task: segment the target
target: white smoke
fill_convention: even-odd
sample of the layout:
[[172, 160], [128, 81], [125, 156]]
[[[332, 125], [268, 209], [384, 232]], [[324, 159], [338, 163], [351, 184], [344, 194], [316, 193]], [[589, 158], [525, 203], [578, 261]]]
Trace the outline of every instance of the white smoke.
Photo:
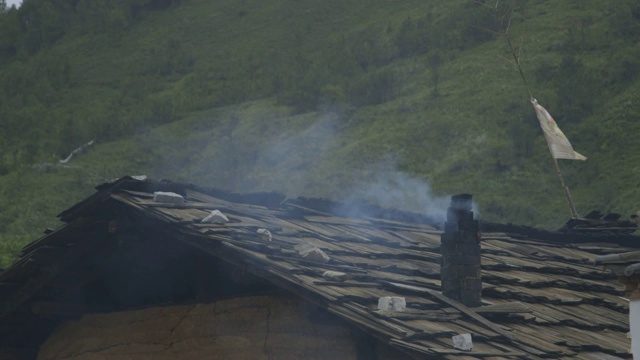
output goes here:
[[407, 174], [397, 171], [388, 171], [375, 174], [373, 179], [362, 187], [354, 191], [353, 195], [362, 199], [368, 201], [385, 208], [392, 208], [425, 214], [435, 218], [443, 218], [446, 214], [446, 210], [450, 202], [450, 196], [438, 196], [434, 194], [429, 184], [425, 181], [412, 177]]
[[7, 8], [9, 8], [15, 5], [16, 8], [19, 8], [21, 6], [22, 2], [22, 0], [7, 0], [6, 3]]
[[348, 191], [349, 195], [341, 201], [348, 203], [367, 202], [385, 208], [412, 212], [427, 216], [439, 223], [443, 223], [446, 218], [446, 211], [450, 203], [450, 195], [436, 195], [427, 181], [410, 175], [397, 169], [394, 163], [390, 161], [385, 161], [367, 170], [367, 179]]
[[337, 118], [332, 114], [327, 114], [319, 117], [319, 119], [298, 132], [283, 132], [282, 136], [274, 138], [272, 142], [262, 148], [253, 165], [252, 170], [263, 175], [252, 181], [248, 181], [242, 185], [242, 190], [273, 190], [283, 192], [290, 196], [318, 196], [322, 193], [321, 189], [330, 184], [323, 184], [324, 179], [318, 175], [319, 169], [323, 167], [330, 158], [330, 154], [336, 145], [336, 140], [339, 136], [336, 126]]
[[[326, 114], [304, 130], [285, 139], [280, 139], [264, 152], [259, 162], [275, 164], [286, 158], [289, 167], [283, 171], [277, 179], [278, 184], [287, 184], [287, 195], [318, 196], [332, 199], [344, 204], [349, 204], [348, 209], [337, 209], [351, 216], [366, 216], [365, 206], [359, 207], [358, 204], [370, 204], [389, 209], [393, 209], [416, 213], [431, 218], [436, 224], [442, 224], [446, 219], [446, 211], [450, 204], [451, 194], [436, 194], [426, 180], [399, 170], [396, 162], [391, 154], [382, 158], [376, 164], [341, 170], [341, 176], [350, 175], [350, 181], [343, 178], [341, 184], [318, 184], [318, 182], [328, 182], [327, 177], [322, 178], [312, 169], [327, 161], [334, 161], [332, 153], [340, 136], [337, 123], [341, 119], [334, 114]], [[309, 193], [320, 186], [324, 191]], [[478, 213], [477, 204], [474, 203], [474, 211]], [[463, 193], [467, 189], [460, 189], [459, 193]]]

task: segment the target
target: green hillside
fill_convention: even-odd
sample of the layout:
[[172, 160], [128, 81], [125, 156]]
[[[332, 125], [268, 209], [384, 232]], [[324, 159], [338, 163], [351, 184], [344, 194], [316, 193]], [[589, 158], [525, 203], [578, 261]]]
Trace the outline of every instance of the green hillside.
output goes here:
[[[619, 212], [626, 218], [640, 208], [640, 125], [637, 120], [640, 113], [640, 7], [632, 1], [565, 0], [474, 1], [380, 0], [185, 0], [181, 1], [125, 0], [25, 0], [21, 9], [4, 9], [0, 14], [0, 265], [7, 265], [23, 245], [39, 236], [44, 228], [59, 226], [55, 214], [91, 193], [96, 183], [129, 174], [171, 179], [243, 192], [264, 190], [337, 199], [368, 199], [384, 206], [440, 214], [453, 193], [472, 192], [481, 219], [553, 228], [561, 227], [570, 214], [546, 144], [505, 37], [498, 34], [511, 19], [509, 32], [533, 95], [552, 114], [577, 151], [590, 158], [585, 162], [559, 161], [579, 212], [594, 210]], [[65, 164], [58, 163], [73, 150], [95, 138], [95, 144]]]

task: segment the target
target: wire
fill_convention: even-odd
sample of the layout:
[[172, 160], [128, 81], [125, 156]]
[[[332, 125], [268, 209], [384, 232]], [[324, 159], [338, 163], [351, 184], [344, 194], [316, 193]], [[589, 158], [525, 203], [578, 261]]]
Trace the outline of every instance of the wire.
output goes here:
[[515, 62], [518, 70], [521, 76], [529, 94], [530, 98], [533, 98], [531, 91], [521, 66], [518, 56], [517, 56], [510, 39], [508, 35], [505, 32], [505, 38], [508, 44]]

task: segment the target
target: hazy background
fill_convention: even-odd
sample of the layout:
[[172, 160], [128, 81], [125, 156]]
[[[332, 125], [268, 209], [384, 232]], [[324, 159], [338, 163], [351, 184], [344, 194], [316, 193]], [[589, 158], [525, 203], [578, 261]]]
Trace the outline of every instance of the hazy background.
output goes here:
[[6, 0], [6, 3], [8, 7], [15, 5], [17, 7], [21, 6], [22, 0]]
[[[19, 9], [0, 13], [0, 252], [3, 264], [10, 262], [24, 244], [37, 238], [45, 227], [58, 227], [55, 215], [93, 192], [95, 184], [128, 174], [170, 179], [240, 192], [279, 191], [290, 197], [311, 196], [344, 201], [365, 201], [438, 216], [452, 194], [472, 193], [481, 219], [558, 229], [570, 214], [546, 144], [504, 34], [510, 19], [509, 34], [533, 95], [552, 114], [577, 151], [589, 158], [586, 162], [559, 161], [579, 212], [619, 212], [624, 219], [639, 209], [640, 189], [640, 101], [640, 6], [636, 1], [552, 0], [475, 1], [301, 0], [172, 0], [25, 0]], [[95, 143], [63, 165], [59, 161], [93, 139]]]

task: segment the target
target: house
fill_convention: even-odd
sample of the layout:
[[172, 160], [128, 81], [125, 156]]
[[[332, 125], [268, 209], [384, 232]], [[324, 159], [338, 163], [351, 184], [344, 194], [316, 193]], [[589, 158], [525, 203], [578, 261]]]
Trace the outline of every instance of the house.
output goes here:
[[599, 237], [554, 233], [527, 228], [485, 223], [479, 225], [466, 205], [457, 208], [455, 196], [443, 231], [428, 216], [365, 205], [342, 204], [319, 199], [288, 199], [276, 193], [238, 194], [186, 184], [126, 177], [98, 186], [96, 193], [58, 215], [64, 224], [25, 247], [19, 260], [0, 274], [0, 359], [327, 359], [630, 359], [628, 305], [616, 276], [593, 263], [598, 256], [628, 252], [637, 247], [637, 236]]
[[630, 334], [632, 345], [632, 353], [640, 354], [640, 258], [640, 251], [639, 250], [616, 254], [609, 254], [600, 256], [595, 260], [597, 264], [601, 264], [616, 275], [621, 283], [624, 284], [625, 296], [630, 300], [629, 311]]

